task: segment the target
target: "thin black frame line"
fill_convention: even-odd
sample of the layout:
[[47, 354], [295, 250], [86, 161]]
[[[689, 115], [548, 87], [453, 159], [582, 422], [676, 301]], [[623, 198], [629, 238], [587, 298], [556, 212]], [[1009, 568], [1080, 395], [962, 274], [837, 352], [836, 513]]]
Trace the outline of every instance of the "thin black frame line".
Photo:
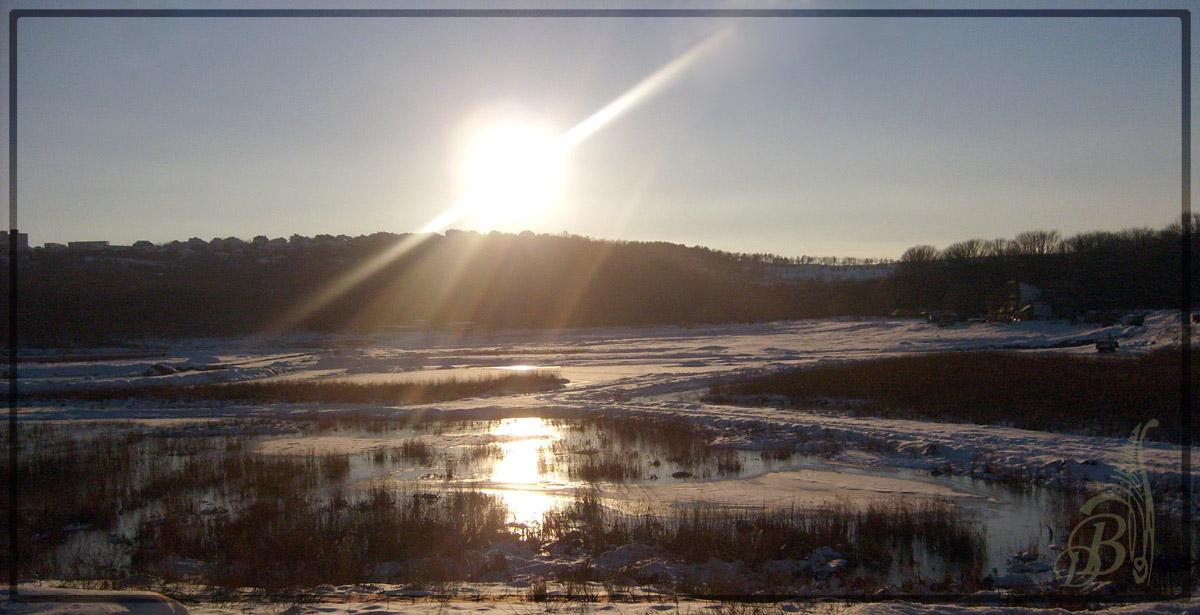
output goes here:
[[[701, 602], [725, 602], [766, 603], [824, 601], [849, 599], [862, 603], [873, 603], [897, 601], [946, 603], [952, 602], [957, 606], [985, 606], [1002, 607], [1017, 606], [1024, 596], [939, 594], [828, 594], [647, 594], [624, 596], [612, 602], [622, 603]], [[539, 601], [529, 599], [523, 594], [464, 594], [414, 595], [360, 594], [353, 597], [357, 604], [377, 604], [388, 601], [403, 602], [441, 602], [443, 598], [454, 603], [504, 602], [517, 598], [530, 605], [570, 602], [591, 602], [597, 606], [603, 602], [588, 594], [556, 594]], [[74, 595], [67, 593], [21, 595], [13, 599], [14, 603], [35, 604], [161, 604], [168, 601], [157, 596], [131, 593], [138, 590], [132, 590], [124, 596], [109, 596], [89, 594]], [[232, 596], [226, 593], [202, 593], [189, 593], [183, 601], [189, 603], [216, 601], [231, 603], [257, 603], [261, 601], [278, 602], [337, 603], [337, 596], [307, 592], [273, 592], [251, 595]], [[1144, 595], [1121, 594], [1107, 595], [1074, 594], [1044, 596], [1040, 603], [1051, 603], [1060, 608], [1064, 605], [1084, 607], [1146, 601]]]
[[9, 314], [7, 371], [8, 391], [8, 420], [9, 472], [8, 507], [9, 575], [10, 596], [17, 596], [20, 554], [19, 545], [19, 511], [18, 456], [19, 436], [18, 413], [18, 269], [17, 170], [17, 71], [18, 67], [17, 56], [17, 16], [10, 14], [9, 31], [9, 126], [9, 271], [8, 300]]
[[[17, 27], [20, 17], [142, 17], [325, 18], [348, 17], [366, 18], [379, 17], [512, 17], [523, 18], [570, 17], [696, 17], [917, 18], [1032, 18], [1036, 17], [1101, 18], [1178, 18], [1181, 22], [1181, 205], [1183, 224], [1180, 321], [1181, 325], [1181, 487], [1183, 536], [1181, 542], [1182, 559], [1190, 568], [1192, 544], [1191, 535], [1191, 426], [1192, 420], [1190, 324], [1191, 300], [1191, 240], [1192, 232], [1190, 199], [1191, 148], [1190, 9], [265, 9], [76, 9], [14, 9], [9, 12], [10, 40], [9, 176], [10, 214], [9, 354], [10, 530], [10, 596], [17, 597], [18, 574], [17, 515], [19, 491], [16, 479], [18, 394], [17, 231]], [[1191, 573], [1185, 574], [1180, 593], [1155, 596], [1165, 598], [1191, 597]]]
[[1181, 591], [1184, 596], [1190, 597], [1192, 592], [1191, 570], [1193, 565], [1191, 452], [1192, 422], [1192, 359], [1191, 336], [1192, 239], [1195, 233], [1191, 212], [1191, 78], [1191, 26], [1190, 15], [1181, 18], [1181, 205], [1182, 214], [1181, 263], [1181, 382], [1180, 434], [1181, 448], [1181, 523], [1183, 527], [1181, 538], [1180, 551], [1187, 566], [1187, 572], [1184, 576]]
[[1016, 18], [1029, 17], [1171, 17], [1189, 18], [1190, 11], [1186, 9], [176, 9], [12, 9], [11, 19], [22, 17], [236, 17], [240, 18], [283, 17], [309, 18], [313, 17], [352, 18], [391, 17], [526, 17], [535, 18], [558, 17], [744, 17], [754, 18], [785, 17], [848, 18], [871, 17], [975, 18], [982, 17]]

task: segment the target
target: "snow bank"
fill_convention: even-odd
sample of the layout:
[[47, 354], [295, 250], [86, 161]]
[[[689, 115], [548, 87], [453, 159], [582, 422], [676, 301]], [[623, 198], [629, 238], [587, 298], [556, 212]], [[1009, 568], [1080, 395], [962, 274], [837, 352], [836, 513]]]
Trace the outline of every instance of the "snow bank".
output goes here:
[[0, 612], [16, 615], [189, 615], [189, 610], [179, 603], [158, 593], [146, 591], [110, 591], [52, 588], [24, 584], [18, 586], [18, 600], [12, 601], [9, 587], [0, 589]]

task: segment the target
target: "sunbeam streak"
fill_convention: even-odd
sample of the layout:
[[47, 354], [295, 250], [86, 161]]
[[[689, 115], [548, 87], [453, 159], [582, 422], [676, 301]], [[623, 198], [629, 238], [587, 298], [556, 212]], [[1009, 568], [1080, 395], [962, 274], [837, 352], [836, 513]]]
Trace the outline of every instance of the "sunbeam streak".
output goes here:
[[[621, 115], [660, 91], [700, 59], [711, 52], [732, 35], [735, 26], [729, 26], [713, 34], [650, 74], [611, 102], [557, 138], [555, 145], [561, 155], [570, 150]], [[316, 292], [279, 321], [275, 327], [276, 332], [286, 330], [302, 322], [397, 259], [419, 246], [432, 233], [443, 229], [474, 212], [480, 205], [477, 200], [469, 197], [452, 206], [425, 225], [415, 234], [408, 236], [362, 264], [337, 281]]]
[[565, 151], [571, 149], [619, 116], [639, 103], [645, 100], [671, 82], [699, 59], [710, 52], [730, 37], [733, 32], [733, 25], [717, 32], [660, 68], [579, 124], [569, 130], [559, 138], [561, 148]]

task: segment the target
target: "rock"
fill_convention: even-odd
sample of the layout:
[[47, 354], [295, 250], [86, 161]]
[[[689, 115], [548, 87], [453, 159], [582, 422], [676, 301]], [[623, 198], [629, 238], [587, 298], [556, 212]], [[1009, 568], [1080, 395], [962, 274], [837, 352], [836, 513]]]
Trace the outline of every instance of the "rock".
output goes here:
[[1027, 588], [1033, 585], [1032, 579], [1028, 576], [1024, 574], [1014, 573], [1007, 573], [999, 575], [994, 578], [994, 583], [997, 588], [1004, 589], [1010, 589]]
[[175, 555], [171, 555], [160, 561], [157, 566], [158, 570], [165, 574], [186, 577], [197, 575], [203, 571], [204, 567], [203, 562]]
[[813, 551], [813, 559], [821, 558], [821, 563], [830, 560], [843, 558], [843, 555], [839, 552], [831, 547], [827, 546], [823, 546]]
[[555, 557], [563, 557], [573, 555], [581, 550], [583, 546], [583, 542], [581, 538], [577, 538], [565, 536], [563, 538], [550, 544], [545, 547], [547, 553]]
[[652, 559], [654, 560], [645, 561], [629, 569], [630, 576], [642, 583], [673, 582], [676, 576], [669, 566], [665, 562], [660, 559]]
[[831, 575], [845, 571], [848, 567], [848, 562], [844, 559], [839, 558], [830, 560], [823, 564], [813, 566], [813, 574], [818, 578], [825, 578]]
[[1042, 561], [1036, 561], [1026, 564], [1026, 572], [1033, 573], [1041, 573], [1051, 571], [1053, 567]]
[[502, 540], [491, 545], [488, 549], [483, 552], [483, 557], [489, 560], [498, 555], [528, 559], [534, 556], [534, 550], [527, 545], [515, 540]]
[[120, 583], [121, 588], [141, 588], [150, 587], [162, 581], [156, 577], [141, 573], [135, 573], [124, 579]]
[[810, 563], [806, 560], [783, 559], [781, 560], [772, 560], [768, 561], [763, 564], [763, 572], [769, 574], [794, 576], [810, 568]]
[[655, 555], [656, 550], [647, 545], [639, 543], [630, 543], [608, 551], [594, 558], [593, 563], [597, 568], [610, 571], [614, 571], [647, 559]]
[[153, 363], [147, 372], [147, 376], [168, 375], [177, 373], [179, 371], [174, 367], [164, 363]]

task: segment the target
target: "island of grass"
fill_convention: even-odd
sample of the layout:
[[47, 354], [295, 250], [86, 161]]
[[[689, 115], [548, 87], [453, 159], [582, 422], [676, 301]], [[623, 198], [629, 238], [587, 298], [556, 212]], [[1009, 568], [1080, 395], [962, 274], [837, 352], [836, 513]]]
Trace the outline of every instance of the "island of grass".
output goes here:
[[[1141, 355], [1104, 357], [1006, 351], [952, 352], [889, 357], [871, 360], [796, 368], [712, 385], [704, 399], [708, 403], [805, 407], [835, 407], [857, 416], [1008, 425], [1025, 429], [1116, 437], [1127, 436], [1131, 425], [1157, 418], [1160, 426], [1147, 437], [1179, 443], [1183, 387], [1182, 352], [1177, 348]], [[1198, 399], [1195, 389], [1200, 380], [1200, 370], [1192, 366], [1192, 399]]]

